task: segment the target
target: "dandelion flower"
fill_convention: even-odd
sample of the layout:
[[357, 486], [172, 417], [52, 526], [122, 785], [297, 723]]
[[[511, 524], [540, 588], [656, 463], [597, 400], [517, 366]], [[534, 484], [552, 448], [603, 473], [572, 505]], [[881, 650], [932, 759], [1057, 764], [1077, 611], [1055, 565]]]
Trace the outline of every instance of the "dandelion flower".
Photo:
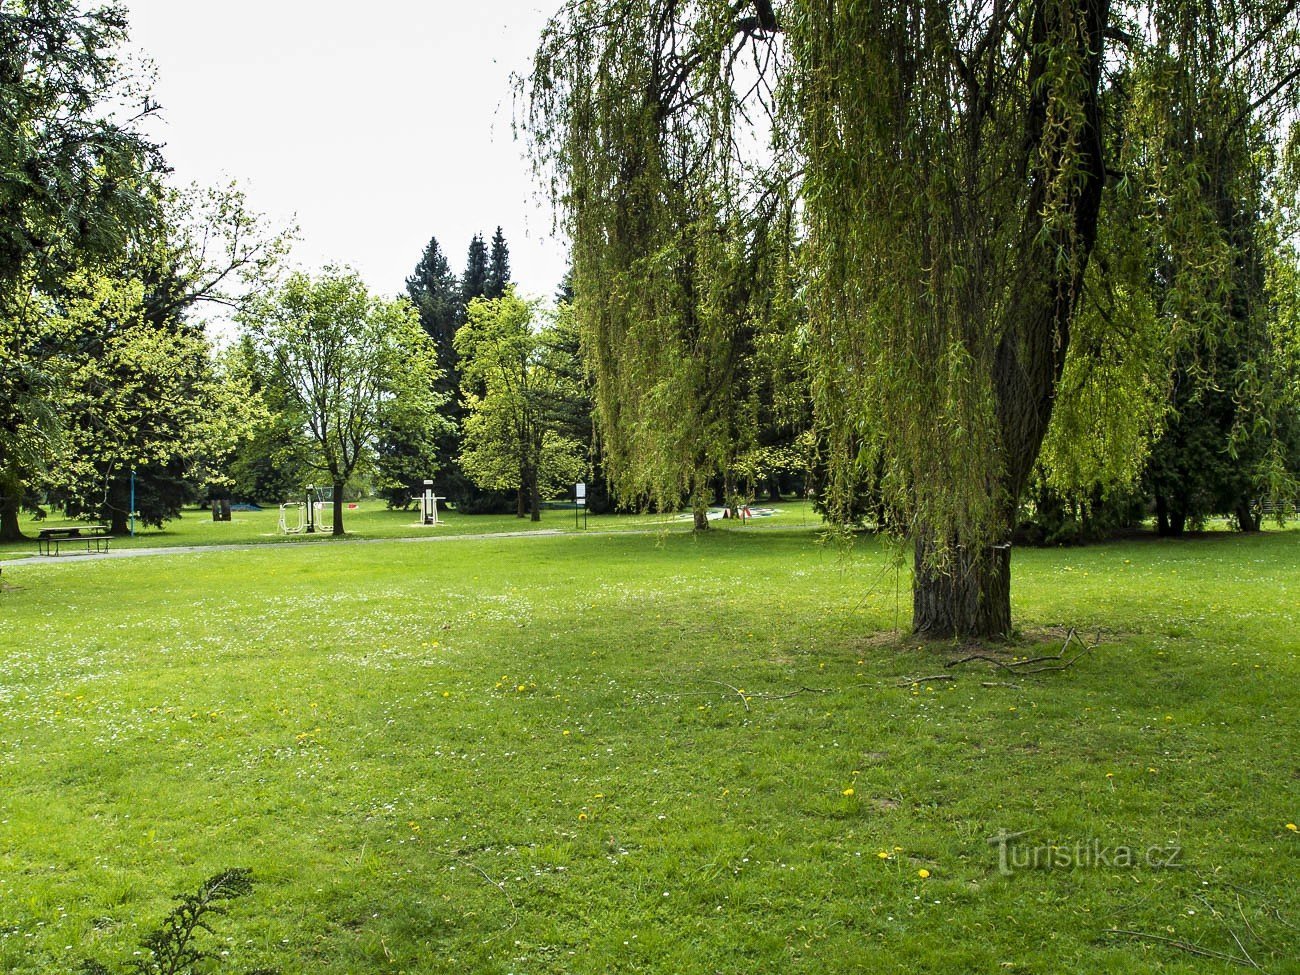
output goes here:
[[918, 876], [922, 879], [926, 879], [930, 877], [930, 873], [927, 869], [921, 868], [923, 869], [918, 870]]
[[588, 818], [587, 814], [584, 812], [579, 814], [578, 818], [580, 822], [585, 822]]
[[878, 858], [884, 860], [890, 859], [891, 855], [888, 851], [880, 851], [877, 855]]
[[1290, 831], [1295, 832], [1300, 831], [1295, 823], [1288, 823], [1285, 828]]
[[844, 789], [842, 795], [848, 797], [854, 795], [854, 789], [851, 787]]

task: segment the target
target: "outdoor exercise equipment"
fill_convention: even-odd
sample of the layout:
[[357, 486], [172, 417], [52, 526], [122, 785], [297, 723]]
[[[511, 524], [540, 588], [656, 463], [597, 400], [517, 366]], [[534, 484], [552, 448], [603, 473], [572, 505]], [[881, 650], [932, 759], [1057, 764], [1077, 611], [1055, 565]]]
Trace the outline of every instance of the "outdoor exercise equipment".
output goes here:
[[305, 492], [304, 500], [285, 502], [280, 505], [279, 526], [281, 532], [285, 534], [308, 534], [331, 531], [333, 526], [332, 488], [317, 488], [313, 485], [308, 485]]
[[281, 503], [279, 513], [279, 528], [282, 534], [296, 534], [303, 533], [306, 527], [306, 510], [307, 506], [303, 501]]
[[423, 493], [411, 499], [419, 502], [421, 510], [421, 524], [427, 526], [436, 526], [440, 524], [437, 505], [439, 501], [446, 499], [435, 494], [433, 480], [423, 480]]

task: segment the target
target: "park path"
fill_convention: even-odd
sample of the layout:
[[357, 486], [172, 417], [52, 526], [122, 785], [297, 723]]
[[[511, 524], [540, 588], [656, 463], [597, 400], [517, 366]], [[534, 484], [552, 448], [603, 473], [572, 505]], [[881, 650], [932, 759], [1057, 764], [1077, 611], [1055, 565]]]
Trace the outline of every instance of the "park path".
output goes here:
[[[169, 546], [118, 550], [100, 553], [72, 553], [56, 556], [27, 556], [9, 559], [0, 558], [0, 570], [11, 567], [97, 562], [106, 560], [226, 551], [247, 551], [290, 546], [298, 547], [338, 544], [333, 538], [326, 537], [315, 540], [306, 540], [199, 545]], [[392, 543], [438, 543], [517, 538], [550, 538], [566, 536], [578, 537], [636, 535], [659, 535], [672, 528], [658, 527], [572, 531], [557, 529], [539, 529], [508, 532], [491, 532], [466, 534], [347, 539], [346, 544], [366, 545]], [[806, 530], [806, 526], [786, 525], [748, 526], [743, 531], [772, 531]]]
[[[94, 562], [117, 559], [226, 551], [247, 551], [289, 546], [298, 547], [337, 544], [331, 537], [309, 540], [173, 546], [127, 549], [98, 553], [70, 553], [66, 555], [48, 556], [39, 555], [0, 560], [0, 570], [10, 567]], [[553, 529], [537, 529], [513, 532], [500, 532], [431, 536], [406, 536], [379, 538], [353, 538], [347, 540], [346, 544], [415, 543], [447, 542], [462, 540], [482, 540], [498, 538], [553, 537], [576, 533]], [[645, 534], [643, 530], [625, 529], [626, 530], [586, 532], [591, 535], [630, 534]]]

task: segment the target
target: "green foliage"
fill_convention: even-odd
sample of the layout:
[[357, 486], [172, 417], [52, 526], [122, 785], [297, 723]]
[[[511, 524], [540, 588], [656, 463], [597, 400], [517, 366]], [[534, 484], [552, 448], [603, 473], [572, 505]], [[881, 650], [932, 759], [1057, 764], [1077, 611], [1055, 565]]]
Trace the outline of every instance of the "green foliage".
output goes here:
[[472, 239], [467, 252], [466, 265], [461, 278], [461, 299], [462, 309], [467, 306], [474, 298], [487, 296], [490, 272], [487, 247], [481, 236], [476, 234]]
[[1089, 497], [1062, 493], [1043, 476], [1034, 480], [1023, 504], [1015, 536], [1016, 544], [1040, 546], [1076, 545], [1101, 541], [1125, 532], [1138, 529], [1148, 513], [1145, 493], [1136, 487], [1113, 488], [1105, 492], [1098, 488]]
[[235, 378], [218, 373], [203, 335], [172, 319], [154, 320], [140, 279], [125, 280], [84, 272], [67, 279], [54, 329], [67, 338], [73, 349], [64, 359], [57, 396], [64, 430], [60, 453], [40, 481], [68, 515], [104, 519], [122, 532], [129, 513], [128, 479], [132, 470], [137, 472], [137, 509], [144, 523], [157, 525], [177, 515], [182, 504], [195, 500], [200, 485], [222, 482], [225, 462], [256, 420], [258, 404]]
[[[33, 473], [42, 469], [56, 449], [61, 420], [50, 401], [58, 380], [58, 367], [50, 360], [59, 350], [32, 295], [41, 288], [55, 285], [66, 269], [117, 255], [137, 229], [154, 219], [158, 200], [151, 176], [163, 167], [158, 150], [141, 132], [142, 123], [156, 109], [118, 59], [117, 50], [126, 40], [126, 20], [122, 7], [108, 5], [85, 11], [72, 0], [13, 0], [0, 13], [0, 538], [16, 535], [16, 516]], [[141, 108], [128, 119], [132, 106]]]
[[[1058, 407], [1061, 413], [1044, 460], [1053, 477], [1080, 490], [1131, 483], [1166, 414], [1170, 358], [1185, 334], [1216, 335], [1232, 327], [1225, 299], [1249, 250], [1220, 204], [1260, 181], [1259, 171], [1239, 170], [1240, 185], [1217, 182], [1220, 149], [1248, 131], [1260, 148], [1284, 126], [1300, 80], [1296, 17], [1290, 5], [1258, 0], [1210, 12], [1178, 0], [1126, 5], [1097, 0], [932, 4], [916, 0], [761, 2], [608, 0], [566, 5], [543, 33], [527, 88], [532, 139], [573, 243], [579, 314], [598, 386], [598, 413], [614, 480], [629, 494], [700, 494], [701, 473], [744, 454], [755, 348], [766, 333], [787, 336], [806, 354], [828, 505], [848, 522], [867, 483], [885, 522], [919, 539], [918, 594], [953, 593], [917, 604], [917, 627], [931, 633], [1007, 633], [1010, 623], [1005, 547]], [[939, 606], [974, 608], [979, 619], [949, 619]]]
[[538, 503], [576, 481], [586, 468], [583, 444], [565, 433], [566, 423], [572, 425], [572, 403], [581, 393], [573, 383], [573, 363], [552, 329], [533, 330], [535, 308], [508, 289], [500, 299], [476, 299], [469, 304], [466, 323], [456, 335], [456, 347], [461, 359], [467, 413], [460, 464], [467, 475], [482, 488], [517, 490], [520, 498], [519, 515], [527, 504], [535, 520], [539, 517]]
[[439, 413], [446, 399], [434, 390], [438, 372], [436, 348], [420, 324], [417, 311], [408, 299], [385, 300], [371, 296], [355, 272], [328, 266], [317, 278], [295, 272], [282, 286], [252, 303], [239, 317], [260, 378], [272, 402], [311, 447], [313, 466], [328, 477], [335, 493], [334, 534], [343, 534], [341, 496], [349, 479], [375, 470], [377, 438], [386, 431], [422, 452], [421, 469], [432, 470], [436, 438], [446, 424]]
[[[132, 975], [193, 975], [214, 970], [221, 965], [222, 955], [218, 949], [199, 947], [200, 932], [214, 934], [212, 926], [216, 918], [228, 914], [225, 903], [248, 894], [252, 889], [251, 871], [236, 868], [223, 871], [203, 881], [195, 892], [177, 895], [178, 904], [163, 920], [160, 926], [145, 935], [136, 954], [120, 971]], [[113, 970], [97, 962], [87, 960], [81, 970], [86, 975], [112, 975]], [[271, 975], [271, 970], [263, 970], [249, 975]]]
[[[1098, 262], [1088, 275], [1089, 300], [1075, 326], [1043, 463], [1054, 485], [1075, 496], [1126, 486], [1142, 471], [1163, 531], [1177, 531], [1214, 513], [1232, 514], [1243, 528], [1255, 527], [1252, 500], [1268, 495], [1289, 497], [1296, 490], [1284, 456], [1293, 434], [1294, 397], [1288, 389], [1293, 351], [1275, 325], [1288, 303], [1269, 293], [1268, 268], [1287, 261], [1277, 229], [1286, 206], [1272, 190], [1281, 175], [1275, 147], [1282, 115], [1293, 93], [1273, 103], [1260, 92], [1285, 68], [1298, 35], [1284, 17], [1260, 39], [1231, 12], [1198, 13], [1170, 4], [1153, 24], [1144, 49], [1110, 96], [1116, 120], [1112, 152], [1126, 177], [1108, 190], [1110, 219], [1102, 229]], [[1234, 51], [1225, 66], [1220, 51]], [[1272, 18], [1266, 7], [1254, 14]]]
[[932, 16], [924, 4], [886, 2], [800, 5], [791, 17], [793, 120], [806, 161], [807, 241], [814, 402], [828, 437], [832, 495], [848, 499], [858, 471], [879, 471], [878, 490], [894, 521], [976, 549], [1008, 532], [1007, 515], [1025, 484], [1047, 422], [1039, 384], [1052, 385], [1055, 357], [1064, 352], [1095, 225], [1095, 194], [1102, 178], [1093, 157], [1101, 39], [1092, 4], [1013, 6], [999, 12], [961, 3], [939, 11], [931, 31], [915, 32], [907, 25]]
[[142, 123], [157, 109], [117, 53], [128, 37], [125, 9], [109, 4], [86, 11], [74, 0], [11, 0], [0, 18], [0, 286], [11, 290], [25, 267], [45, 276], [56, 274], [62, 262], [75, 255], [78, 261], [119, 251], [133, 230], [151, 220], [156, 200], [150, 176], [163, 168], [157, 147], [141, 134]]
[[244, 335], [225, 351], [221, 364], [223, 372], [232, 384], [247, 390], [247, 399], [259, 412], [246, 437], [239, 444], [226, 469], [231, 497], [238, 499], [279, 503], [301, 495], [305, 485], [312, 480], [312, 454], [291, 409], [286, 406], [275, 387], [266, 386], [260, 374], [254, 348], [248, 336]]
[[[573, 292], [585, 356], [596, 377], [596, 404], [605, 464], [617, 494], [624, 500], [647, 498], [659, 508], [674, 509], [688, 496], [698, 512], [708, 503], [711, 481], [756, 443], [757, 413], [754, 349], [760, 329], [780, 329], [771, 314], [788, 282], [788, 247], [772, 246], [773, 261], [748, 259], [787, 237], [786, 198], [778, 185], [755, 197], [738, 183], [753, 160], [733, 152], [747, 141], [736, 118], [740, 101], [730, 85], [730, 70], [740, 64], [758, 70], [764, 55], [733, 52], [727, 3], [674, 4], [620, 0], [606, 4], [571, 5], [549, 25], [535, 58], [530, 118], [540, 169], [549, 176], [573, 243]], [[749, 29], [756, 46], [768, 29], [756, 22]], [[766, 78], [754, 87], [770, 95]]]
[[437, 350], [440, 373], [437, 382], [437, 389], [452, 398], [458, 387], [458, 368], [453, 342], [456, 331], [462, 322], [464, 311], [457, 279], [452, 272], [436, 238], [431, 238], [411, 276], [406, 279], [406, 291], [416, 309], [420, 323], [433, 342]]

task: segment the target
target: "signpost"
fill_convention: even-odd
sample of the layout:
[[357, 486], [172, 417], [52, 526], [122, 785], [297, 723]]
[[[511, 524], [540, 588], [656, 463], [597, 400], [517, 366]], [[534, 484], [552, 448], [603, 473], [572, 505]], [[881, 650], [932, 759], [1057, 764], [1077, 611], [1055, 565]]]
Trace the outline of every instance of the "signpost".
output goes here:
[[581, 512], [582, 526], [585, 530], [587, 526], [586, 487], [585, 482], [578, 482], [575, 486], [575, 530], [579, 527], [578, 521], [579, 517], [579, 512]]

